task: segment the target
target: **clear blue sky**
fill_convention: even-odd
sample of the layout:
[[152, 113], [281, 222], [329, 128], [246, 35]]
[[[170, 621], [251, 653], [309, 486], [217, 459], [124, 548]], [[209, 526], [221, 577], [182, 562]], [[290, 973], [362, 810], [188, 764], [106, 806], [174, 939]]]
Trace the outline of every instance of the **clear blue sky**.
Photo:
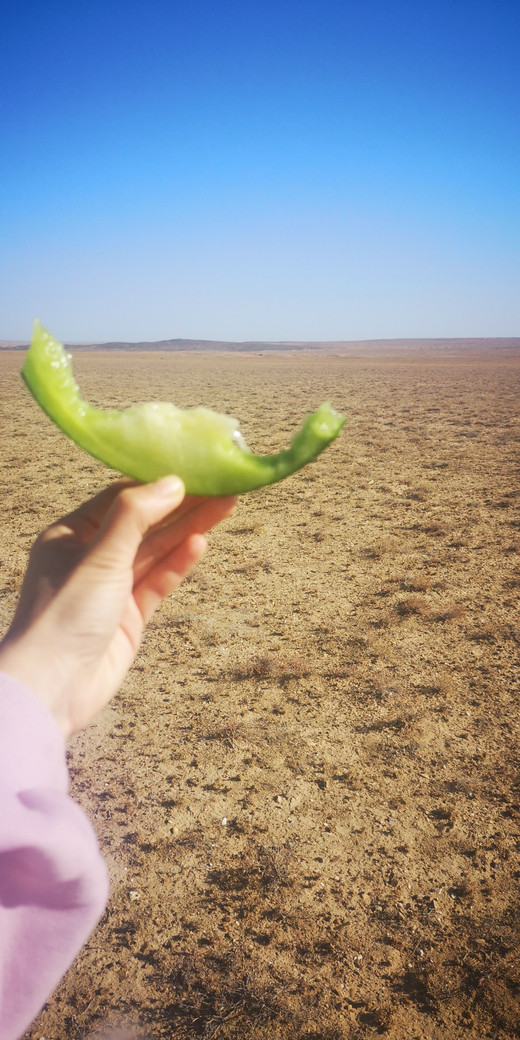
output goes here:
[[0, 39], [0, 338], [27, 339], [36, 315], [62, 340], [189, 338], [336, 339], [387, 337], [520, 335], [520, 3], [516, 0], [340, 0], [257, 0], [147, 0], [12, 0], [3, 15]]

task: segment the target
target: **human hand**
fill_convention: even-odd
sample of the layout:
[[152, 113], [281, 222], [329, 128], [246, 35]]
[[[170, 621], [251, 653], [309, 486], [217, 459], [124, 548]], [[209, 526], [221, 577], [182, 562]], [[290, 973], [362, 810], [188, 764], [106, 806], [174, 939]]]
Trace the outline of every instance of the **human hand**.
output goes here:
[[33, 546], [13, 623], [0, 647], [0, 669], [23, 682], [49, 707], [66, 737], [86, 727], [117, 691], [137, 652], [145, 625], [165, 596], [172, 592], [201, 557], [206, 547], [204, 533], [233, 511], [236, 498], [187, 498], [179, 478], [168, 477], [153, 484], [139, 484], [126, 480], [119, 480], [44, 531]]

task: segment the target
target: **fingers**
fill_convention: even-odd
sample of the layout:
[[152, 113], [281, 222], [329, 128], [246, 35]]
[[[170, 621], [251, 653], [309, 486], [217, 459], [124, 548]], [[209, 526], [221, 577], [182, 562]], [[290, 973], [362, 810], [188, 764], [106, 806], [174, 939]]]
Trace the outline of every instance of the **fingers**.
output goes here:
[[164, 598], [170, 594], [179, 584], [201, 557], [206, 549], [206, 540], [202, 534], [192, 534], [159, 562], [134, 588], [133, 596], [145, 624], [149, 621], [152, 615]]
[[92, 540], [88, 556], [88, 562], [104, 568], [117, 569], [132, 567], [138, 549], [142, 540], [151, 528], [165, 519], [184, 499], [184, 487], [180, 479], [172, 476], [164, 478], [156, 483], [119, 487], [97, 534]]
[[56, 522], [77, 529], [78, 525], [82, 529], [89, 530], [91, 535], [97, 531], [103, 521], [110, 506], [123, 489], [133, 487], [142, 486], [137, 482], [125, 477], [112, 483], [92, 498], [83, 503], [79, 507]]
[[149, 533], [137, 552], [134, 568], [134, 580], [137, 584], [162, 558], [168, 555], [191, 535], [205, 533], [233, 512], [236, 504], [236, 497], [212, 498], [202, 498], [192, 499], [190, 508], [184, 512], [186, 499], [170, 518], [158, 529]]
[[[91, 534], [95, 533], [103, 521], [109, 508], [115, 499], [124, 489], [144, 486], [141, 482], [135, 481], [131, 478], [123, 477], [112, 483], [92, 498], [83, 503], [76, 509], [62, 518], [57, 523], [71, 526], [75, 528], [79, 524], [89, 526]], [[205, 500], [201, 497], [186, 495], [182, 503], [178, 508], [180, 512], [189, 511], [196, 503]], [[145, 486], [155, 486], [150, 484]]]
[[[104, 520], [108, 511], [116, 498], [124, 489], [143, 486], [141, 482], [136, 481], [128, 477], [123, 477], [112, 483], [92, 498], [84, 502], [76, 509], [57, 520], [39, 537], [46, 542], [68, 534], [72, 531], [82, 542], [89, 543], [96, 534]], [[180, 505], [176, 507], [176, 516], [179, 517], [190, 512], [198, 505], [208, 500], [202, 496], [185, 495]], [[157, 526], [161, 527], [168, 523], [168, 515], [164, 520], [159, 522]]]

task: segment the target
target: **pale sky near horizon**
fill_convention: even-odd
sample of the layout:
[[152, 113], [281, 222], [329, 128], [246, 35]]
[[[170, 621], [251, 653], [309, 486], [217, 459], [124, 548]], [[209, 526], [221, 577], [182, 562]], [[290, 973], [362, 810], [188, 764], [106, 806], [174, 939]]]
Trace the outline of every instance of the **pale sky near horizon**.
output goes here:
[[0, 244], [0, 339], [28, 339], [36, 316], [62, 341], [93, 341], [186, 338], [287, 340], [520, 335], [520, 70], [520, 3], [502, 0], [310, 2], [306, 0], [264, 0], [263, 4], [193, 0], [91, 0], [87, 5], [61, 0], [20, 1], [4, 12], [0, 45]]

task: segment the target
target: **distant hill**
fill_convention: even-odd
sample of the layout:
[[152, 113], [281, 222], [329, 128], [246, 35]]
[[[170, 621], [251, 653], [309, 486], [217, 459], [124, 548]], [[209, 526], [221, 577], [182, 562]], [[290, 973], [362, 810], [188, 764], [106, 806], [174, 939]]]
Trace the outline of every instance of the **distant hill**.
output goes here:
[[[220, 352], [253, 353], [299, 351], [321, 351], [325, 353], [362, 355], [373, 353], [430, 351], [439, 352], [498, 352], [515, 353], [520, 351], [520, 337], [506, 338], [447, 338], [350, 340], [340, 341], [245, 341], [241, 342], [209, 340], [176, 339], [130, 342], [120, 341], [97, 343], [66, 343], [67, 349], [177, 352]], [[0, 350], [26, 350], [29, 344], [18, 341], [0, 341]]]

